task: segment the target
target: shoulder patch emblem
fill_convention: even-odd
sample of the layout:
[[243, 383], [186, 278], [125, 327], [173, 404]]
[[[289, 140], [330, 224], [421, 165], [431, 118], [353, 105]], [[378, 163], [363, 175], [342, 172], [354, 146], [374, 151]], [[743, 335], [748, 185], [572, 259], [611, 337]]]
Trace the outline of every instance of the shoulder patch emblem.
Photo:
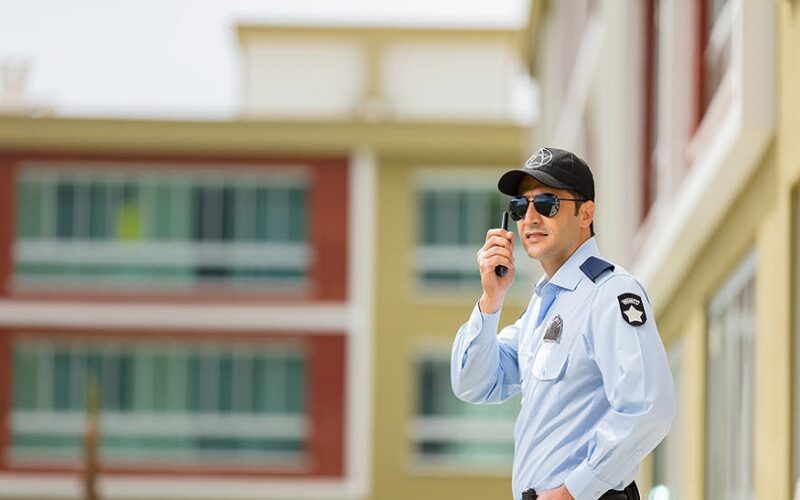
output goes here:
[[543, 340], [547, 342], [560, 342], [562, 332], [563, 328], [563, 321], [560, 316], [561, 315], [556, 315], [553, 319], [545, 332]]
[[618, 295], [618, 301], [623, 319], [629, 324], [633, 326], [640, 326], [646, 323], [647, 319], [643, 302], [641, 297], [635, 294], [629, 293]]

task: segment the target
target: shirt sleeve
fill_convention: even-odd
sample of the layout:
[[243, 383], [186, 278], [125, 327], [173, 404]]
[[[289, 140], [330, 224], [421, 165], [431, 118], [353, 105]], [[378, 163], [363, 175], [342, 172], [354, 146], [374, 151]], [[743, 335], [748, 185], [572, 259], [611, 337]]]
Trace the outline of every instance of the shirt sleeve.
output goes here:
[[[587, 345], [601, 373], [604, 392], [610, 406], [609, 410], [599, 422], [589, 442], [587, 458], [564, 480], [566, 487], [577, 500], [596, 499], [606, 491], [620, 485], [642, 460], [668, 433], [675, 410], [675, 398], [673, 381], [666, 354], [655, 323], [652, 308], [641, 285], [630, 276], [620, 275], [611, 278], [602, 284], [595, 297], [587, 339]], [[640, 301], [644, 314], [638, 309], [630, 310], [630, 297]], [[623, 308], [627, 308], [628, 320], [623, 316]]]
[[460, 399], [472, 403], [500, 403], [520, 392], [520, 377], [518, 363], [518, 332], [521, 319], [505, 328], [497, 335], [497, 331], [501, 311], [491, 314], [482, 313], [477, 303], [468, 321], [459, 328], [454, 341], [451, 356], [451, 382], [454, 394]]

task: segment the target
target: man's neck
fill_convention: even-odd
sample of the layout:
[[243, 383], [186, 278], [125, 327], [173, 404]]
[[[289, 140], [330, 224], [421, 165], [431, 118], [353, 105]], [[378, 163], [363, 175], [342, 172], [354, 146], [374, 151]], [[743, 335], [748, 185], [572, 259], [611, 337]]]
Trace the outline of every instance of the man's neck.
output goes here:
[[540, 261], [541, 265], [549, 281], [578, 249], [587, 241], [592, 237], [590, 236], [586, 236], [579, 239], [578, 242], [563, 253], [547, 261]]

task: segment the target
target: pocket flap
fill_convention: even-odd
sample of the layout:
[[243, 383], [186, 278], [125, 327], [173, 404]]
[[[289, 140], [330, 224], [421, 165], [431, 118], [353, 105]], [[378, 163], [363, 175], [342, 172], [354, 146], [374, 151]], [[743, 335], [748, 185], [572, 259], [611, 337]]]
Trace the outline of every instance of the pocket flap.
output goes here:
[[532, 375], [537, 379], [543, 381], [553, 380], [559, 378], [562, 372], [567, 360], [569, 352], [568, 346], [559, 343], [547, 341], [543, 341], [540, 346], [535, 356], [532, 366]]

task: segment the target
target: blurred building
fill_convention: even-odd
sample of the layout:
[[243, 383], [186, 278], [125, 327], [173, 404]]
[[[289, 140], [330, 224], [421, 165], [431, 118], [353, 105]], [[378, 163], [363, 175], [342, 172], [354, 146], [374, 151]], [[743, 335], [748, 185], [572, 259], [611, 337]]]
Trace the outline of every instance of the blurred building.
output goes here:
[[243, 124], [4, 118], [2, 123], [3, 157], [2, 290], [2, 415], [3, 421], [1, 493], [9, 498], [75, 498], [79, 490], [74, 471], [80, 466], [86, 387], [94, 379], [102, 390], [102, 492], [108, 497], [191, 495], [218, 498], [230, 492], [233, 478], [250, 478], [239, 489], [250, 496], [263, 490], [259, 477], [340, 476], [344, 470], [345, 374], [352, 361], [347, 339], [363, 330], [365, 310], [357, 308], [348, 273], [353, 254], [348, 234], [352, 190], [347, 159], [333, 155], [280, 154], [264, 146], [270, 126]]
[[543, 108], [533, 142], [573, 148], [596, 169], [598, 186], [598, 237], [602, 247], [644, 281], [654, 305], [675, 378], [679, 405], [671, 433], [640, 473], [640, 482], [653, 499], [751, 498], [788, 499], [797, 494], [794, 483], [800, 474], [797, 368], [800, 364], [797, 318], [798, 209], [796, 188], [800, 179], [800, 149], [797, 144], [800, 78], [796, 56], [800, 33], [800, 7], [796, 1], [722, 0], [650, 0], [642, 2], [576, 0], [560, 2], [532, 2], [540, 22], [534, 40], [534, 75], [540, 80]]
[[[449, 382], [449, 349], [455, 333], [481, 292], [474, 258], [488, 228], [497, 226], [505, 203], [494, 187], [499, 174], [527, 158], [533, 106], [525, 29], [435, 29], [255, 26], [239, 27], [243, 72], [242, 118], [228, 122], [200, 122], [0, 116], [0, 420], [0, 498], [78, 498], [81, 449], [87, 384], [93, 379], [101, 387], [100, 491], [104, 498], [291, 499], [342, 498], [485, 498], [509, 495], [513, 421], [519, 402], [476, 408], [454, 399]], [[538, 269], [522, 268], [504, 319], [513, 320], [523, 307]]]

